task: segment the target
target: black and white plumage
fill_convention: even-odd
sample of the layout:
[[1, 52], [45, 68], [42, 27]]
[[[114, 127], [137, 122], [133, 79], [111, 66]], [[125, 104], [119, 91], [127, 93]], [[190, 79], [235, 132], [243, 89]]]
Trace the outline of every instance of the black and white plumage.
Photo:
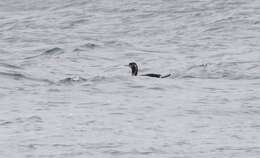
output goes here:
[[[136, 63], [134, 62], [130, 62], [128, 66], [130, 67], [132, 72], [131, 71], [132, 75], [133, 76], [137, 76], [138, 74], [138, 67]], [[160, 74], [148, 73], [150, 74], [142, 74], [139, 76], [145, 76], [159, 78], [165, 78], [170, 76], [172, 74], [168, 74], [163, 76]]]

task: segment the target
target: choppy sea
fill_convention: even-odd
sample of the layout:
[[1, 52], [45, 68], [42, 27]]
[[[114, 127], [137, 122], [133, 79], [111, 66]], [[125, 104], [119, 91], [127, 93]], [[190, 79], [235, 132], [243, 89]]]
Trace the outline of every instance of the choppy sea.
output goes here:
[[[223, 158], [260, 158], [260, 0], [90, 0], [0, 0], [0, 158]], [[173, 74], [168, 78], [160, 79], [141, 76], [132, 77], [129, 69], [126, 65], [130, 62], [135, 62], [139, 65], [140, 73], [150, 73]]]

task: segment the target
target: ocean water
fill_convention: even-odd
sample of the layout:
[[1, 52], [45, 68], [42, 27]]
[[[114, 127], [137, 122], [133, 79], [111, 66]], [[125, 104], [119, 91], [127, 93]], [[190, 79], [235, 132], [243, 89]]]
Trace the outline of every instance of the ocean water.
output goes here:
[[[0, 158], [117, 158], [224, 158], [260, 158], [260, 1], [254, 0], [119, 0], [0, 0], [0, 154]], [[125, 65], [134, 61], [139, 65], [140, 73], [151, 73], [172, 74], [170, 78], [161, 79], [130, 75], [130, 69]]]

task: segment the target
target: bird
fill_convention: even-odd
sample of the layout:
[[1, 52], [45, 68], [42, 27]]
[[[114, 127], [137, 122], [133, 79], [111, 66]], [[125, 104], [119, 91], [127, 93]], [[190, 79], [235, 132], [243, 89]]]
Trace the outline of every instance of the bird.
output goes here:
[[[132, 73], [131, 71], [132, 76], [137, 76], [138, 74], [138, 67], [136, 63], [135, 62], [131, 62], [127, 65], [131, 68]], [[171, 76], [171, 74], [164, 75], [152, 73], [148, 73], [150, 74], [142, 74], [138, 76], [142, 76], [153, 77], [158, 78], [165, 78]]]

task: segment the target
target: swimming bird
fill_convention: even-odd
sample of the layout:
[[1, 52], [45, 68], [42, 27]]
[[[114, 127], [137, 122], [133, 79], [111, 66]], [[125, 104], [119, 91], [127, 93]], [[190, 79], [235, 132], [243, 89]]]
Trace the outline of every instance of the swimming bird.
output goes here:
[[[134, 62], [132, 62], [127, 65], [131, 68], [132, 74], [132, 76], [137, 76], [138, 72], [138, 67], [136, 63]], [[171, 74], [168, 74], [163, 76], [160, 74], [148, 73], [150, 74], [141, 74], [140, 76], [157, 77], [155, 78], [165, 78], [171, 76]]]

